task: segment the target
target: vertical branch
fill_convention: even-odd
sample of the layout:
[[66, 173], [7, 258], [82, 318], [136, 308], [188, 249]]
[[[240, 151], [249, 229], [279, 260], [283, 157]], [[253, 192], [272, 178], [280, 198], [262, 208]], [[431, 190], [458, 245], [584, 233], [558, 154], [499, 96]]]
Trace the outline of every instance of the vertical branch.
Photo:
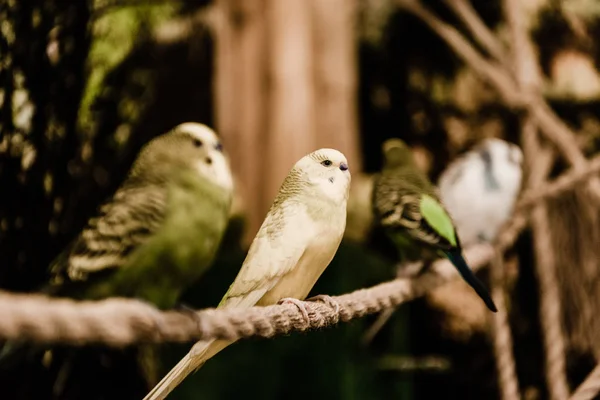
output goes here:
[[[577, 143], [575, 133], [553, 111], [538, 91], [534, 93], [515, 85], [512, 72], [506, 69], [504, 65], [487, 59], [474, 49], [467, 39], [454, 28], [441, 20], [432, 12], [415, 0], [397, 0], [398, 6], [420, 18], [434, 32], [468, 65], [482, 78], [495, 88], [503, 102], [509, 107], [519, 107], [526, 108], [535, 119], [542, 133], [553, 142], [566, 160], [577, 169], [585, 168], [587, 162]], [[534, 57], [525, 57], [517, 56], [524, 61], [519, 66], [518, 78], [529, 85], [539, 80], [539, 68]], [[600, 181], [597, 177], [589, 180], [588, 186], [595, 199], [600, 199]], [[532, 50], [531, 43], [525, 33], [525, 41], [516, 45], [519, 49], [518, 54], [524, 54]], [[464, 15], [457, 13], [468, 26], [469, 24]], [[518, 14], [512, 13], [509, 17], [521, 18]], [[469, 15], [468, 18], [473, 19], [476, 15]]]
[[356, 3], [345, 0], [312, 0], [313, 30], [315, 98], [318, 105], [315, 110], [315, 131], [317, 136], [316, 143], [317, 147], [333, 147], [343, 152], [348, 159], [353, 171], [357, 171], [361, 169], [358, 147], [357, 98], [357, 60], [355, 35]]
[[[556, 262], [553, 251], [551, 232], [547, 207], [544, 203], [534, 206], [532, 213], [532, 225], [534, 241], [535, 265], [540, 287], [541, 326], [542, 324], [546, 362], [546, 379], [551, 400], [562, 400], [568, 398], [569, 390], [566, 375], [565, 346], [561, 323], [562, 315], [559, 288], [556, 273]], [[518, 84], [525, 93], [535, 93], [539, 96], [538, 89], [541, 75], [534, 54], [533, 46], [523, 23], [522, 16], [518, 0], [504, 0], [504, 6], [505, 12], [512, 38], [513, 54]], [[541, 148], [539, 143], [537, 127], [532, 116], [528, 116], [523, 120], [522, 131], [522, 141], [529, 174], [528, 179], [529, 188], [534, 189], [540, 186], [545, 179], [548, 172], [542, 170], [546, 167], [535, 161], [540, 155]]]
[[527, 94], [535, 92], [537, 95], [540, 82], [541, 71], [536, 61], [533, 45], [530, 40], [522, 17], [522, 10], [517, 0], [504, 0], [504, 10], [509, 28], [511, 37], [512, 49], [512, 55], [517, 82], [521, 90]]
[[[545, 370], [546, 378], [551, 400], [562, 400], [568, 398], [569, 390], [566, 375], [565, 344], [561, 323], [562, 319], [562, 313], [559, 288], [556, 273], [556, 267], [551, 235], [551, 228], [549, 223], [547, 205], [539, 204], [532, 208], [531, 217], [534, 242], [535, 266], [540, 289], [540, 315], [543, 334], [546, 361]], [[547, 171], [542, 172], [540, 163], [535, 161], [541, 150], [534, 125], [528, 124], [523, 127], [523, 147], [530, 172], [529, 185], [532, 189], [539, 186]]]
[[552, 243], [550, 235], [551, 229], [548, 219], [547, 206], [536, 206], [532, 211], [532, 222], [535, 240], [534, 245], [536, 257], [536, 270], [540, 286], [541, 324], [544, 332], [544, 344], [546, 359], [546, 378], [551, 399], [560, 400], [568, 398], [569, 390], [566, 375], [565, 344], [561, 324], [561, 308], [559, 288], [555, 272], [555, 261], [552, 252]]
[[499, 383], [502, 400], [511, 400], [521, 398], [519, 391], [519, 386], [513, 352], [513, 343], [506, 306], [504, 284], [505, 280], [503, 256], [502, 252], [497, 249], [491, 264], [492, 282], [492, 295], [495, 303], [499, 311], [491, 316], [493, 329], [494, 349], [496, 356], [496, 364], [499, 376]]
[[261, 202], [263, 165], [261, 150], [264, 141], [265, 107], [266, 100], [264, 86], [266, 77], [265, 44], [266, 39], [264, 9], [264, 0], [218, 0], [216, 5], [220, 17], [216, 25], [215, 90], [216, 127], [223, 137], [231, 157], [233, 173], [236, 177], [237, 188], [244, 201], [244, 207], [247, 211], [248, 225], [245, 236], [246, 241], [251, 240], [261, 223], [264, 215], [261, 211]]
[[473, 36], [485, 50], [501, 64], [507, 64], [505, 53], [506, 53], [499, 40], [494, 35], [492, 31], [485, 25], [471, 5], [468, 0], [443, 0], [446, 4], [465, 24]]
[[505, 72], [499, 63], [487, 59], [474, 49], [466, 38], [462, 35], [452, 26], [442, 21], [431, 11], [415, 0], [396, 0], [399, 7], [411, 13], [420, 19], [448, 45], [456, 54], [460, 58], [482, 78], [495, 88], [504, 103], [510, 107], [521, 107], [526, 101], [518, 91], [513, 78]]

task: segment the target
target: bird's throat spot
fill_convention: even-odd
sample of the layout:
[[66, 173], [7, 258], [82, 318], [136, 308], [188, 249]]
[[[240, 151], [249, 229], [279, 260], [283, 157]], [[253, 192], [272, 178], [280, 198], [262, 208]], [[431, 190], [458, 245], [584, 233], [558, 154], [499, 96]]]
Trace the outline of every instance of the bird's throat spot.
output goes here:
[[333, 184], [334, 182], [334, 177], [330, 177], [329, 179], [328, 177], [329, 182]]

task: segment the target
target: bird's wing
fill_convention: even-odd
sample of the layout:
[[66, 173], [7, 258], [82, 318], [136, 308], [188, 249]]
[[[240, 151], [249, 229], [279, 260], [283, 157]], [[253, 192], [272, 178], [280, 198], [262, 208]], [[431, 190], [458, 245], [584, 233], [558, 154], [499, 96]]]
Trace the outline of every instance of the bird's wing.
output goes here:
[[101, 207], [98, 215], [88, 221], [87, 225], [68, 247], [64, 252], [59, 255], [49, 269], [52, 276], [49, 290], [52, 292], [69, 283], [87, 281], [90, 274], [96, 274], [113, 270], [123, 265], [129, 253], [138, 246], [147, 240], [160, 226], [165, 217], [166, 193], [161, 187], [148, 186], [141, 188], [124, 188], [119, 190], [112, 199]]
[[309, 228], [307, 224], [310, 220], [302, 204], [284, 202], [271, 209], [266, 217], [249, 250], [246, 258], [236, 278], [221, 301], [220, 307], [229, 307], [244, 308], [253, 306], [288, 273], [294, 269], [306, 249], [309, 238]]
[[429, 187], [424, 192], [416, 185], [401, 178], [393, 177], [382, 177], [375, 190], [374, 204], [382, 226], [391, 230], [398, 229], [416, 240], [441, 249], [450, 249], [459, 246], [452, 221]]
[[457, 237], [453, 223], [450, 217], [444, 208], [436, 199], [431, 196], [425, 194], [421, 196], [419, 203], [420, 214], [422, 215], [422, 225], [426, 226], [436, 233], [439, 237], [454, 247], [457, 247]]

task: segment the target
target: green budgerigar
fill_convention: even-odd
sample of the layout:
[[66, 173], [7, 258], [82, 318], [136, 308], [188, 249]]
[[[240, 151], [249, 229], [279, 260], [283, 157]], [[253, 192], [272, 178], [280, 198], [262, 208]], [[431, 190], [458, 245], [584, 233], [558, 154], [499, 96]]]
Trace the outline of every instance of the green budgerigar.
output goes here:
[[[275, 304], [283, 300], [295, 303], [307, 316], [305, 308], [296, 299], [302, 300], [307, 296], [319, 277], [332, 260], [342, 239], [346, 224], [346, 208], [351, 178], [347, 161], [343, 154], [333, 149], [320, 149], [304, 157], [295, 164], [285, 179], [264, 221], [252, 243], [238, 275], [219, 304], [219, 308], [245, 308]], [[190, 374], [198, 369], [209, 359], [234, 342], [222, 340], [198, 341], [190, 351], [151, 391], [143, 400], [156, 400], [163, 399]]]
[[415, 164], [411, 150], [402, 140], [394, 138], [386, 141], [383, 145], [384, 164], [381, 173], [375, 178], [372, 203], [376, 221], [381, 226], [396, 245], [403, 256], [412, 251], [424, 247], [448, 258], [456, 268], [464, 279], [477, 293], [483, 300], [489, 309], [496, 312], [496, 307], [489, 293], [481, 281], [476, 278], [463, 257], [460, 241], [451, 218], [442, 205], [433, 186], [424, 173]]
[[89, 299], [98, 299], [113, 296], [136, 297], [162, 308], [173, 307], [182, 291], [201, 276], [212, 262], [227, 226], [232, 199], [233, 181], [228, 162], [218, 137], [213, 130], [202, 124], [187, 122], [177, 126], [170, 131], [153, 139], [142, 148], [125, 181], [110, 200], [101, 207], [98, 215], [90, 219], [84, 229], [50, 267], [53, 278], [45, 291], [50, 294]]
[[[170, 308], [175, 306], [182, 291], [201, 276], [212, 262], [227, 227], [232, 200], [233, 182], [228, 160], [214, 131], [203, 124], [188, 122], [177, 126], [170, 131], [153, 139], [142, 148], [127, 177], [111, 199], [101, 206], [98, 214], [89, 220], [84, 229], [51, 264], [50, 270], [52, 277], [50, 283], [41, 289], [42, 293], [54, 296], [93, 300], [116, 296], [138, 298], [161, 308]], [[0, 364], [8, 364], [23, 348], [23, 344], [9, 342], [4, 345], [0, 357]]]

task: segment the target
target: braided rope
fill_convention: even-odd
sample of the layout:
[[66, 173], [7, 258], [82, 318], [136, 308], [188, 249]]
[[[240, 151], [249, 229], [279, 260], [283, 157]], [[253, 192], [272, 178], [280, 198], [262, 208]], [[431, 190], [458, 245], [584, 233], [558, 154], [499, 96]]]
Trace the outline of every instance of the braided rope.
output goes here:
[[[68, 343], [78, 345], [101, 343], [116, 347], [145, 342], [182, 342], [215, 339], [235, 340], [255, 336], [267, 338], [296, 331], [322, 328], [384, 310], [419, 296], [451, 279], [458, 279], [458, 275], [446, 260], [440, 260], [433, 265], [434, 272], [414, 280], [398, 279], [323, 301], [306, 301], [301, 303], [305, 308], [309, 318], [294, 304], [285, 304], [245, 309], [205, 309], [196, 313], [175, 311], [162, 311], [137, 300], [115, 298], [94, 302], [88, 301], [78, 302], [68, 299], [54, 299], [39, 295], [28, 295], [0, 292], [0, 338], [26, 340], [45, 343]], [[492, 257], [494, 250], [490, 245], [480, 245], [467, 250], [466, 255], [474, 269], [483, 267]]]

